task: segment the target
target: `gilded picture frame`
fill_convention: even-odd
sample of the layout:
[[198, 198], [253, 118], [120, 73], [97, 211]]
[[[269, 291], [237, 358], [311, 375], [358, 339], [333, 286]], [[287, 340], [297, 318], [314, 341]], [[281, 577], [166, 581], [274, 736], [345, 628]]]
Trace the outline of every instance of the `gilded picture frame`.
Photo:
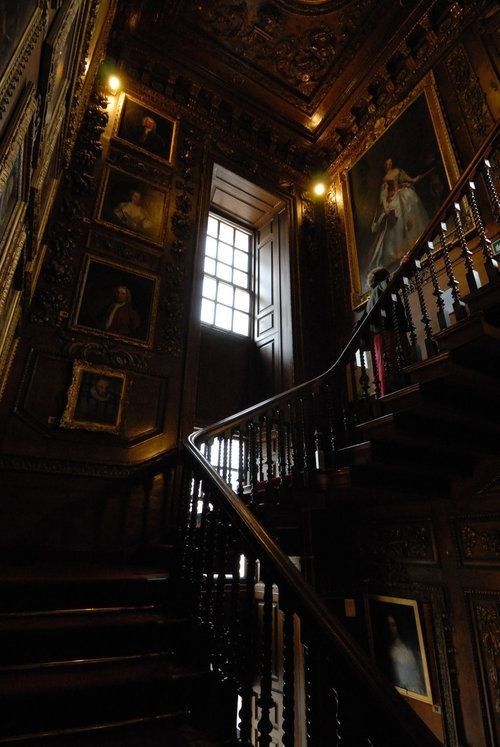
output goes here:
[[125, 373], [109, 368], [92, 364], [76, 359], [73, 364], [72, 380], [68, 391], [66, 406], [59, 423], [61, 427], [71, 429], [78, 429], [119, 435], [123, 431], [125, 405], [128, 386], [128, 378]]
[[33, 176], [31, 190], [33, 199], [32, 228], [33, 238], [32, 257], [36, 256], [40, 245], [61, 176], [61, 155], [62, 139], [60, 130], [54, 129], [47, 146], [45, 157], [39, 164]]
[[46, 158], [47, 144], [53, 135], [54, 130], [60, 130], [65, 119], [66, 110], [65, 99], [77, 66], [77, 61], [73, 56], [79, 15], [83, 5], [83, 0], [67, 0], [58, 12], [51, 29], [45, 41], [42, 62], [42, 94], [43, 108], [41, 112], [41, 123], [39, 147], [39, 161]]
[[96, 335], [114, 338], [130, 344], [146, 347], [152, 347], [157, 310], [159, 289], [159, 279], [156, 275], [92, 254], [86, 254], [84, 260], [75, 307], [70, 322], [72, 328], [85, 331]]
[[349, 150], [339, 170], [349, 260], [352, 306], [357, 309], [368, 297], [367, 275], [373, 267], [382, 265], [392, 272], [398, 267], [401, 259], [412, 246], [458, 178], [459, 171], [440, 105], [433, 75], [429, 73], [414, 89], [406, 99], [391, 109], [386, 116], [377, 121], [373, 130], [365, 139]]
[[178, 125], [178, 120], [165, 114], [156, 108], [123, 91], [120, 96], [116, 111], [113, 128], [113, 137], [115, 141], [137, 152], [170, 166], [174, 164]]
[[28, 200], [33, 125], [36, 109], [35, 86], [31, 83], [25, 88], [5, 135], [0, 151], [0, 287], [7, 290], [20, 253], [19, 246]]
[[368, 624], [370, 651], [372, 658], [400, 694], [427, 703], [433, 703], [427, 659], [418, 602], [414, 599], [371, 594], [366, 594], [365, 599], [365, 606]]
[[6, 30], [0, 36], [0, 119], [2, 119], [2, 113], [15, 93], [18, 83], [22, 78], [31, 52], [45, 28], [47, 15], [44, 0], [28, 0], [21, 4], [15, 0], [7, 0], [3, 9]]

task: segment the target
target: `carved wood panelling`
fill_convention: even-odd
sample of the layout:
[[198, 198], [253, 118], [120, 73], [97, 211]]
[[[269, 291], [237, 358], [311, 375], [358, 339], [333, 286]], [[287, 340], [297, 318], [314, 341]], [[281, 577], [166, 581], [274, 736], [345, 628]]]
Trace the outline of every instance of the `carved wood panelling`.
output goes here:
[[486, 744], [491, 747], [498, 744], [500, 739], [500, 592], [492, 593], [486, 593], [479, 591], [467, 590], [466, 594], [469, 604], [469, 610], [475, 638], [476, 663], [478, 670], [478, 679], [481, 686], [480, 693], [487, 739]]
[[403, 582], [409, 579], [408, 565], [431, 564], [437, 564], [438, 560], [434, 530], [431, 519], [402, 520], [396, 521], [392, 520], [385, 522], [367, 522], [359, 527], [356, 540], [357, 551], [364, 568], [365, 577]]
[[496, 516], [486, 517], [467, 517], [455, 520], [455, 531], [459, 552], [459, 557], [462, 564], [467, 565], [477, 565], [500, 566], [500, 517]]
[[464, 121], [473, 143], [477, 148], [481, 144], [494, 123], [492, 115], [487, 105], [486, 98], [478, 77], [475, 72], [463, 44], [456, 44], [446, 59], [446, 66], [451, 79], [461, 108], [464, 116]]

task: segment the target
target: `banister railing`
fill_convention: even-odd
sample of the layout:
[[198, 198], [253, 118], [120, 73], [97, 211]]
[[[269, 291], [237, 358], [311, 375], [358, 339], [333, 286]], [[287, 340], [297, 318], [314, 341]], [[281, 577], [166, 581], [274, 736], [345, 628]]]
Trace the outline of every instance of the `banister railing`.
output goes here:
[[[498, 282], [498, 267], [490, 249], [489, 227], [500, 219], [500, 208], [488, 156], [499, 140], [496, 126], [396, 272], [329, 370], [312, 380], [191, 435], [185, 444], [187, 459], [183, 488], [183, 574], [194, 590], [197, 615], [205, 633], [212, 668], [233, 685], [240, 698], [239, 729], [240, 744], [251, 745], [256, 727], [259, 747], [271, 745], [271, 734], [287, 747], [298, 745], [430, 745], [439, 743], [381, 675], [322, 602], [255, 515], [268, 507], [292, 502], [295, 486], [307, 486], [342, 466], [341, 447], [356, 442], [356, 425], [378, 414], [382, 397], [388, 392], [405, 385], [407, 366], [439, 351], [439, 334], [469, 315], [465, 299], [481, 286]], [[281, 624], [283, 637], [283, 714], [275, 724], [270, 716], [276, 712], [272, 689], [273, 635]], [[297, 625], [304, 650], [305, 693], [304, 734], [300, 735], [299, 700], [296, 685]], [[255, 627], [255, 581], [264, 583], [262, 625]], [[258, 724], [253, 722], [255, 685], [260, 675]], [[260, 671], [256, 670], [252, 649], [255, 642], [261, 657]], [[280, 615], [272, 617], [277, 592]], [[240, 573], [240, 556], [246, 559], [246, 573]], [[447, 284], [449, 299], [445, 299], [439, 283]], [[481, 212], [488, 203], [493, 221]], [[475, 193], [483, 187], [484, 193], [479, 201]]]

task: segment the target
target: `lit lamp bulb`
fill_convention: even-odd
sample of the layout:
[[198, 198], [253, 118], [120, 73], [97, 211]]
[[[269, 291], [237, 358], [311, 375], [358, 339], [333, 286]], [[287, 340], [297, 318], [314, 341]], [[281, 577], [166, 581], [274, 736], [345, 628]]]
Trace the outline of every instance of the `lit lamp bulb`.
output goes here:
[[313, 186], [313, 191], [316, 196], [322, 196], [325, 192], [326, 188], [324, 183], [322, 182], [318, 182]]
[[108, 79], [108, 88], [111, 94], [114, 95], [117, 93], [121, 86], [121, 82], [119, 78], [115, 75], [111, 75]]

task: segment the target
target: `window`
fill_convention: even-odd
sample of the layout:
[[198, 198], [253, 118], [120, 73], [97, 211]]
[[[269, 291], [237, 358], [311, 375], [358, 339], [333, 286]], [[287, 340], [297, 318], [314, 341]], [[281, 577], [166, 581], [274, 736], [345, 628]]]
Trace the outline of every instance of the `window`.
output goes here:
[[208, 221], [205, 250], [201, 310], [201, 322], [216, 328], [246, 336], [250, 336], [251, 293], [251, 233], [210, 213]]

